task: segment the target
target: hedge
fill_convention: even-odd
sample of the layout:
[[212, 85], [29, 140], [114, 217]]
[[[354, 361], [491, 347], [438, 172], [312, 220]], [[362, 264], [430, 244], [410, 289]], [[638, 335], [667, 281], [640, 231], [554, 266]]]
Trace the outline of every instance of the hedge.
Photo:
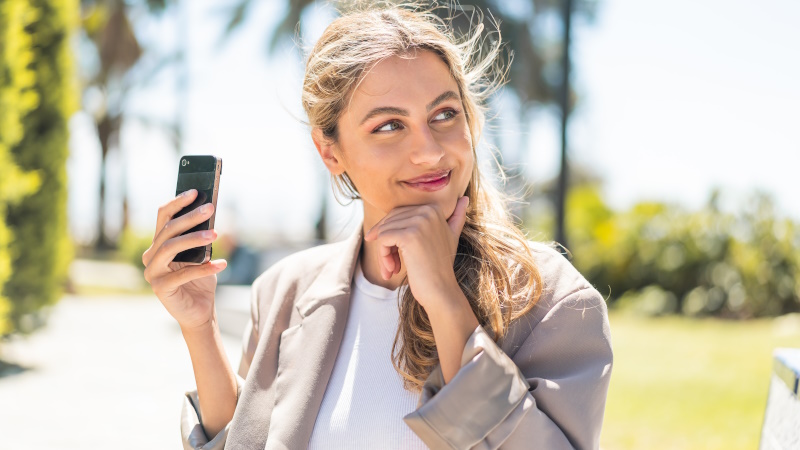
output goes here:
[[79, 3], [74, 0], [1, 0], [0, 5], [0, 53], [0, 133], [0, 162], [3, 166], [3, 178], [0, 182], [0, 314], [0, 335], [16, 331], [25, 331], [25, 319], [45, 305], [54, 304], [61, 296], [73, 250], [68, 236], [66, 203], [67, 189], [66, 162], [68, 155], [68, 119], [77, 107], [77, 86], [70, 40], [78, 23]]

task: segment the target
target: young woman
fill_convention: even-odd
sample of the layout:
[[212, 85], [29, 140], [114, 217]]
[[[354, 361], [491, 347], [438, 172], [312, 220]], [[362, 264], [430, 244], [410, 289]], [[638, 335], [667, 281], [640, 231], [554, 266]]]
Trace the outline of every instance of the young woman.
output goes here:
[[598, 448], [612, 357], [606, 306], [601, 296], [562, 256], [546, 245], [527, 241], [510, 219], [503, 202], [478, 169], [476, 150], [484, 119], [481, 101], [496, 82], [489, 78], [498, 49], [479, 59], [480, 31], [458, 44], [445, 24], [429, 12], [405, 7], [389, 7], [348, 14], [331, 23], [308, 56], [302, 101], [310, 123], [312, 139], [340, 194], [362, 200], [364, 223], [345, 241], [315, 247], [288, 257], [262, 274], [252, 286], [252, 320], [245, 333], [242, 361], [236, 375], [225, 357], [214, 310], [216, 275], [227, 265], [222, 259], [194, 267], [171, 262], [178, 251], [215, 241], [215, 231], [179, 234], [206, 219], [212, 211], [201, 209], [173, 220], [173, 215], [193, 200], [194, 192], [175, 198], [159, 209], [154, 243], [144, 254], [145, 276], [164, 305], [180, 325], [192, 359], [198, 390], [187, 393], [181, 425], [185, 449], [280, 449], [501, 448]]

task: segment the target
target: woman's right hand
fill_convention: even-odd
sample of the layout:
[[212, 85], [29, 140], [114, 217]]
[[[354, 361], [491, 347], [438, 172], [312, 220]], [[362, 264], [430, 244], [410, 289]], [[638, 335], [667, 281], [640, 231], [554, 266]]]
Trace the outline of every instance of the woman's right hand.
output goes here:
[[198, 193], [195, 189], [183, 193], [159, 208], [156, 229], [152, 245], [142, 254], [142, 260], [145, 267], [144, 276], [163, 305], [184, 331], [195, 329], [207, 324], [211, 320], [214, 310], [214, 295], [217, 282], [216, 274], [224, 270], [227, 265], [226, 260], [215, 260], [199, 265], [172, 261], [179, 252], [192, 248], [206, 245], [216, 240], [217, 236], [215, 229], [198, 231], [181, 236], [183, 232], [201, 223], [211, 217], [214, 205], [207, 204], [177, 218], [172, 217], [192, 202]]

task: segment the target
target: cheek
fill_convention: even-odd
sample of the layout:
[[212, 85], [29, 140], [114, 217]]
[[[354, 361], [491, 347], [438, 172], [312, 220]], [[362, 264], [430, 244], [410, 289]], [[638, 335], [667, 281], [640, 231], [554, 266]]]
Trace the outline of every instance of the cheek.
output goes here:
[[457, 157], [467, 165], [472, 165], [466, 163], [474, 160], [474, 154], [471, 135], [467, 127], [461, 131], [453, 133], [452, 144], [451, 144], [455, 151]]
[[397, 171], [394, 169], [395, 165], [390, 158], [374, 157], [363, 157], [349, 166], [348, 174], [361, 195], [366, 198], [377, 198], [392, 195], [389, 184]]
[[472, 150], [472, 136], [466, 123], [462, 121], [459, 125], [446, 134], [445, 138], [447, 141], [448, 145], [455, 149], [459, 155], [471, 154]]
[[476, 164], [471, 135], [467, 128], [460, 136], [460, 142], [458, 156], [463, 168], [461, 175], [463, 177], [460, 183], [465, 190], [471, 178], [475, 163]]

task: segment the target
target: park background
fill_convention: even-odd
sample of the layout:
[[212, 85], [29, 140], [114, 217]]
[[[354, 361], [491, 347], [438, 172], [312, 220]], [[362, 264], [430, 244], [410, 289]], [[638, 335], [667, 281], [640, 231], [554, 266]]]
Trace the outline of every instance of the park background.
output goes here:
[[[1, 415], [13, 442], [33, 443], [25, 448], [69, 448], [71, 440], [96, 449], [136, 427], [126, 446], [176, 447], [180, 392], [194, 381], [178, 332], [141, 280], [141, 253], [152, 237], [157, 207], [173, 196], [179, 155], [212, 153], [224, 159], [217, 225], [229, 239], [214, 252], [224, 257], [234, 244], [255, 253], [262, 269], [287, 253], [324, 241], [341, 239], [358, 223], [359, 205], [341, 206], [333, 198], [328, 177], [311, 144], [299, 102], [303, 63], [298, 48], [313, 43], [336, 13], [328, 3], [300, 1], [0, 1], [0, 85], [0, 157], [5, 175], [0, 182], [0, 381]], [[779, 346], [800, 347], [800, 204], [794, 197], [800, 160], [800, 48], [800, 5], [789, 0], [654, 3], [629, 0], [573, 1], [568, 136], [570, 180], [566, 198], [566, 235], [572, 261], [606, 297], [610, 306], [615, 361], [602, 439], [603, 448], [752, 448], [757, 445], [770, 377], [772, 349]], [[483, 164], [490, 165], [493, 145], [512, 178], [504, 188], [523, 197], [514, 209], [531, 238], [548, 241], [555, 237], [560, 151], [563, 1], [474, 2], [500, 19], [504, 38], [516, 53], [508, 86], [492, 99], [493, 120], [480, 149]], [[64, 413], [45, 434], [32, 431], [44, 404]], [[235, 286], [224, 286], [220, 306], [236, 304], [242, 296]], [[235, 331], [227, 340], [234, 367], [238, 361]], [[136, 380], [115, 391], [113, 380], [127, 376]]]

